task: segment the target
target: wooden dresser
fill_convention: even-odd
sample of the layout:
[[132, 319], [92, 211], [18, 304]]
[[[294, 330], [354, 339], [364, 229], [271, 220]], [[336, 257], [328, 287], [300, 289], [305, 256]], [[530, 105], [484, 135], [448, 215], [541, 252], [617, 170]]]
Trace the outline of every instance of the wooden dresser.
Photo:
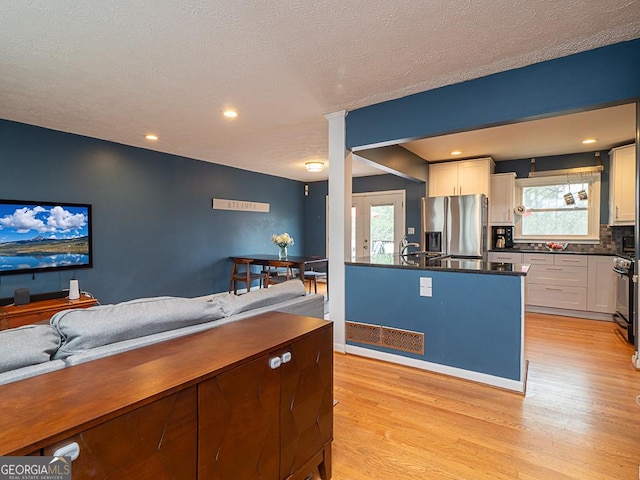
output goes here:
[[73, 480], [95, 478], [262, 479], [299, 480], [311, 478], [331, 479], [331, 444], [333, 432], [333, 324], [320, 319], [277, 312], [270, 312], [195, 334], [126, 352], [13, 383], [0, 386], [0, 455], [52, 455], [59, 448], [77, 442], [79, 455], [72, 465]]
[[70, 300], [67, 298], [62, 298], [32, 302], [28, 304], [16, 306], [14, 305], [0, 307], [0, 330], [3, 330], [40, 322], [47, 321], [57, 312], [68, 309], [81, 308], [87, 308], [97, 304], [99, 300], [82, 294], [78, 300]]

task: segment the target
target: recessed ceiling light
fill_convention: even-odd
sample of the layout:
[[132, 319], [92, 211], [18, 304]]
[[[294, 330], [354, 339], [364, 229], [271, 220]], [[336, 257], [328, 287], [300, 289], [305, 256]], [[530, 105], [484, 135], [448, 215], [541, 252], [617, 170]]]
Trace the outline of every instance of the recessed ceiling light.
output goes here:
[[589, 138], [582, 141], [582, 144], [591, 144], [596, 143], [597, 139], [593, 138]]
[[319, 161], [311, 161], [305, 163], [305, 167], [307, 171], [315, 173], [320, 172], [322, 172], [324, 168], [324, 163]]
[[239, 115], [238, 114], [235, 110], [232, 110], [228, 109], [230, 110], [225, 110], [223, 113], [224, 116], [228, 118], [235, 118]]
[[462, 152], [458, 150], [455, 150], [451, 152], [451, 155], [460, 155]]
[[158, 136], [154, 134], [148, 134], [144, 136], [146, 139], [152, 141], [156, 141], [158, 140]]

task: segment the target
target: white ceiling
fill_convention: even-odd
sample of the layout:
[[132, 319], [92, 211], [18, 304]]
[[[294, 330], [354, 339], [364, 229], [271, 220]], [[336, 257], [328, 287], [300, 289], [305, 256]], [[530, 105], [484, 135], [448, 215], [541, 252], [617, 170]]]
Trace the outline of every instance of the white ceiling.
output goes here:
[[[349, 110], [414, 93], [622, 41], [640, 37], [640, 6], [638, 0], [494, 0], [454, 2], [384, 0], [316, 1], [307, 0], [231, 1], [217, 0], [1, 0], [0, 5], [0, 112], [1, 118], [304, 181], [323, 179], [327, 174], [307, 174], [304, 161], [327, 158], [327, 130], [325, 114], [344, 109]], [[236, 107], [240, 117], [226, 121], [220, 114], [225, 107]], [[151, 131], [161, 138], [153, 145], [142, 137]], [[366, 167], [355, 164], [354, 175], [369, 173]]]

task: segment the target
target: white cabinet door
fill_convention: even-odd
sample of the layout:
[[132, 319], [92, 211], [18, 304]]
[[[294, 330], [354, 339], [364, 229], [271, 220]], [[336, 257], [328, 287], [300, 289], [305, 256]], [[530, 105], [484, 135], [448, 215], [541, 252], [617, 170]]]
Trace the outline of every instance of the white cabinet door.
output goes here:
[[635, 225], [635, 144], [611, 150], [610, 203], [610, 223], [613, 225]]
[[587, 310], [602, 313], [614, 313], [616, 304], [616, 276], [612, 269], [613, 265], [612, 256], [589, 256], [588, 261], [587, 305]]
[[428, 189], [430, 197], [457, 195], [458, 177], [458, 162], [446, 162], [448, 163], [433, 164], [429, 166], [429, 182]]
[[515, 180], [516, 175], [513, 171], [509, 173], [497, 174], [491, 175], [489, 203], [490, 211], [490, 223], [493, 225], [514, 225], [514, 202]]
[[494, 164], [491, 158], [478, 159], [434, 164], [429, 165], [429, 182], [428, 189], [430, 197], [484, 193], [488, 198], [490, 194], [490, 176], [494, 168]]
[[464, 161], [459, 162], [458, 179], [458, 195], [478, 194], [482, 193], [489, 197], [490, 193], [490, 178], [491, 172], [490, 163], [491, 159], [476, 159], [478, 160]]

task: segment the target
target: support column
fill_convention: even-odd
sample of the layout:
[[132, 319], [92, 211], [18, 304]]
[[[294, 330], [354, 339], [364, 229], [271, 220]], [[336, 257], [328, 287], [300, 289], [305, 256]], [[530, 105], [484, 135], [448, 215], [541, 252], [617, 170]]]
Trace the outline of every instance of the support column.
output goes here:
[[329, 123], [328, 133], [329, 173], [328, 189], [329, 193], [329, 210], [328, 214], [329, 242], [328, 248], [329, 260], [329, 318], [334, 324], [334, 350], [345, 353], [345, 260], [350, 259], [352, 168], [352, 154], [346, 151], [346, 110], [325, 115]]

